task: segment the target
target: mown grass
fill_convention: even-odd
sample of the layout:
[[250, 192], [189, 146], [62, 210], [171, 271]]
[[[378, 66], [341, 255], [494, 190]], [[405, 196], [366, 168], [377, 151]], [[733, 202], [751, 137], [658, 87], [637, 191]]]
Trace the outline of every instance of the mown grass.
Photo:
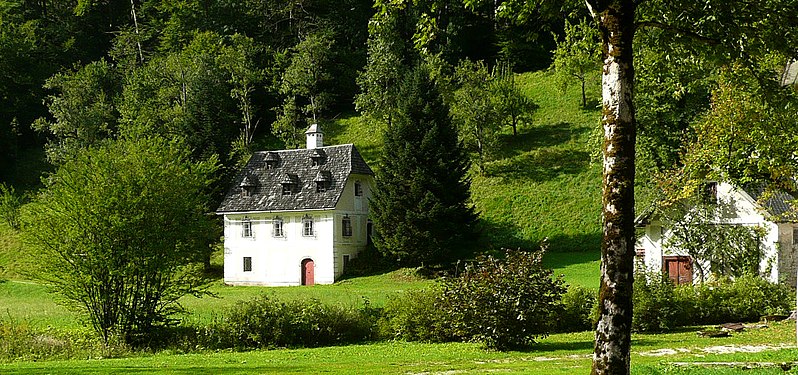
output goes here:
[[[141, 353], [128, 358], [78, 360], [0, 364], [0, 374], [38, 373], [65, 374], [131, 373], [177, 374], [211, 373], [218, 374], [262, 373], [397, 374], [448, 373], [479, 374], [493, 372], [516, 374], [560, 374], [587, 373], [590, 369], [593, 333], [587, 332], [581, 333], [551, 335], [529, 350], [505, 352], [486, 351], [477, 344], [465, 343], [430, 344], [420, 343], [390, 342], [322, 348], [289, 350], [285, 349], [242, 352], [204, 352], [181, 354], [164, 351], [155, 354]], [[633, 335], [632, 373], [637, 374], [688, 373], [741, 373], [739, 367], [730, 371], [723, 369], [676, 368], [673, 362], [791, 362], [798, 359], [798, 352], [795, 348], [777, 349], [778, 346], [794, 344], [794, 322], [775, 323], [768, 328], [745, 331], [723, 339], [699, 338], [693, 330], [658, 335]], [[743, 345], [750, 351], [757, 346], [770, 346], [770, 350], [754, 353], [711, 354], [713, 349]], [[784, 373], [780, 368], [751, 371], [747, 374], [772, 373]], [[659, 354], [668, 349], [672, 354]]]

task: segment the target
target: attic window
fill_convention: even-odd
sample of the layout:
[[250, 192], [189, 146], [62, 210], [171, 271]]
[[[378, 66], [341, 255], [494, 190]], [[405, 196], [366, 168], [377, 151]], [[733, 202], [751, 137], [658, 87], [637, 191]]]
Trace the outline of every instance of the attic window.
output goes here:
[[703, 203], [708, 204], [717, 204], [718, 199], [717, 194], [717, 182], [707, 182], [702, 185], [701, 190], [701, 199]]
[[310, 157], [312, 161], [312, 166], [318, 166], [322, 165], [325, 158], [325, 154], [323, 150], [319, 149], [312, 149]]
[[331, 173], [328, 171], [319, 171], [314, 181], [316, 182], [316, 192], [318, 193], [325, 192], [329, 190], [331, 185], [332, 179]]
[[240, 184], [241, 192], [241, 197], [248, 197], [253, 195], [257, 186], [257, 179], [249, 175], [246, 175]]
[[296, 185], [295, 180], [296, 180], [293, 176], [289, 174], [285, 174], [281, 180], [278, 182], [281, 184], [282, 188], [282, 195], [291, 195], [294, 193], [294, 189]]
[[272, 152], [268, 152], [265, 157], [264, 160], [266, 169], [273, 169], [277, 167], [279, 162], [279, 160], [276, 154]]

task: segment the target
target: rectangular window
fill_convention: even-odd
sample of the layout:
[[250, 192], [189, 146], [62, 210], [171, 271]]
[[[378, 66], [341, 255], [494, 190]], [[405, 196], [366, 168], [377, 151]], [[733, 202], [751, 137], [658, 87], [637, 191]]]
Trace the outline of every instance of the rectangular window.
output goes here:
[[284, 237], [283, 225], [283, 221], [282, 219], [278, 217], [273, 220], [273, 236], [276, 237]]
[[343, 267], [342, 271], [345, 271], [348, 266], [348, 264], [350, 261], [350, 255], [343, 255]]
[[242, 221], [242, 237], [249, 238], [253, 237], [252, 225], [251, 221], [248, 220], [250, 219], [244, 219], [244, 221]]
[[307, 216], [302, 220], [303, 224], [303, 236], [309, 237], [310, 236], [314, 236], [313, 219]]
[[292, 188], [291, 184], [283, 184], [282, 187], [282, 195], [292, 195]]
[[355, 196], [363, 196], [363, 190], [362, 186], [360, 182], [355, 182], [354, 186], [355, 192]]
[[327, 191], [327, 187], [325, 182], [317, 182], [316, 192], [319, 193]]
[[347, 216], [345, 216], [342, 220], [342, 235], [346, 237], [351, 237], [352, 235], [352, 226], [351, 219]]
[[244, 257], [243, 260], [243, 271], [246, 272], [251, 272], [252, 270], [252, 258], [250, 257]]

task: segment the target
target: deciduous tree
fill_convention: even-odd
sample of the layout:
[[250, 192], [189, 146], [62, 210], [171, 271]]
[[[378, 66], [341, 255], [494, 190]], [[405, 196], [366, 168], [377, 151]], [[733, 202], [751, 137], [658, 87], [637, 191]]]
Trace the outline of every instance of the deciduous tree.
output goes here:
[[48, 282], [66, 305], [82, 313], [106, 343], [119, 339], [130, 344], [144, 344], [156, 327], [172, 324], [174, 313], [181, 310], [178, 300], [187, 294], [202, 293], [201, 266], [195, 268], [210, 251], [209, 244], [219, 236], [208, 211], [206, 189], [217, 166], [215, 160], [192, 162], [188, 151], [182, 143], [154, 138], [142, 138], [137, 140], [110, 141], [78, 151], [48, 178], [46, 188], [28, 208], [24, 228], [25, 237], [41, 258], [38, 276]]

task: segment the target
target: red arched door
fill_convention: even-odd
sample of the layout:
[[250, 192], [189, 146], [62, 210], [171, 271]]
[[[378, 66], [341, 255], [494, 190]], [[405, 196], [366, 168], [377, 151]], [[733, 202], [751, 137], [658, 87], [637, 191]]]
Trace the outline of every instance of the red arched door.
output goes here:
[[314, 269], [315, 267], [313, 259], [304, 259], [301, 264], [301, 285], [314, 285]]

